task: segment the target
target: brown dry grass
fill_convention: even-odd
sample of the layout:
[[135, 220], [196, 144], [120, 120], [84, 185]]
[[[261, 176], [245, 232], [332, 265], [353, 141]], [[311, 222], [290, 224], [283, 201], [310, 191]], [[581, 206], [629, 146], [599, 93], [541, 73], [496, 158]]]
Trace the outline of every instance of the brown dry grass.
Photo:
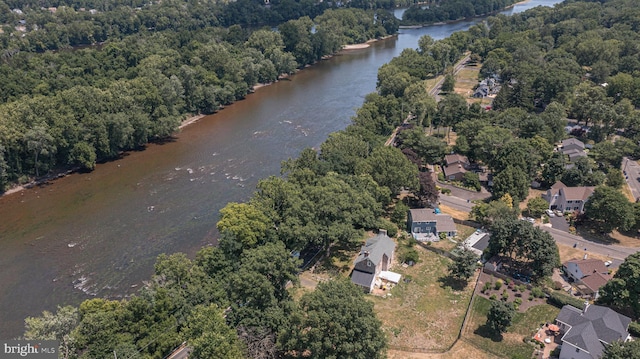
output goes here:
[[450, 350], [444, 353], [416, 353], [393, 350], [388, 350], [388, 358], [391, 359], [466, 359], [486, 359], [499, 358], [477, 348], [464, 340], [459, 340]]
[[442, 213], [448, 214], [454, 218], [461, 220], [467, 220], [469, 219], [469, 215], [467, 212], [461, 211], [445, 205], [441, 204], [440, 203], [439, 207]]
[[636, 200], [636, 199], [633, 195], [629, 187], [625, 182], [625, 185], [623, 185], [621, 190], [622, 192], [627, 198], [630, 202], [634, 203]]
[[[556, 243], [558, 247], [561, 261], [563, 263], [566, 261], [573, 259], [582, 259], [585, 253], [584, 249], [579, 247], [575, 248], [558, 243]], [[604, 261], [610, 260], [610, 258], [606, 256], [599, 254], [587, 251], [588, 258], [597, 259]]]
[[628, 236], [617, 231], [613, 231], [610, 235], [610, 237], [618, 241], [616, 244], [621, 246], [628, 247], [640, 247], [640, 238], [629, 236]]
[[546, 192], [544, 191], [530, 188], [527, 196], [524, 201], [520, 202], [519, 207], [521, 211], [522, 211], [526, 210], [526, 206], [528, 201], [533, 198], [537, 197], [541, 197], [541, 195]]
[[390, 291], [391, 295], [386, 298], [378, 297], [368, 297], [374, 302], [376, 314], [383, 324], [383, 328], [388, 335], [391, 346], [429, 350], [445, 350], [455, 341], [473, 290], [473, 283], [458, 290], [452, 288], [444, 284], [443, 280], [447, 275], [447, 266], [450, 260], [418, 246], [414, 248], [420, 253], [420, 262], [414, 266], [405, 268], [395, 266], [392, 270], [401, 274], [404, 279], [411, 278], [409, 283], [402, 282]]

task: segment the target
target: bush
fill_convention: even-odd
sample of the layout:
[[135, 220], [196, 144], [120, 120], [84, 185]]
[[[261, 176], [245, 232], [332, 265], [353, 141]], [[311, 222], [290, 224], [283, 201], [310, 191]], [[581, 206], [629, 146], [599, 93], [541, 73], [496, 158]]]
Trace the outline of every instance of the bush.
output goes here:
[[514, 304], [518, 305], [522, 304], [522, 299], [520, 298], [515, 298], [514, 300]]
[[438, 174], [438, 180], [443, 182], [445, 181], [445, 177], [444, 173], [440, 172]]
[[484, 293], [492, 288], [493, 284], [492, 282], [485, 282], [485, 283], [482, 289], [482, 293]]
[[415, 262], [413, 263], [418, 263], [419, 259], [419, 253], [413, 248], [406, 248], [402, 250], [401, 250], [399, 254], [398, 258], [401, 263], [407, 263], [411, 261]]
[[549, 303], [561, 308], [565, 305], [571, 305], [579, 309], [583, 307], [583, 301], [577, 298], [570, 296], [566, 295], [561, 292], [553, 291], [555, 292], [551, 292], [548, 299]]
[[497, 298], [496, 294], [492, 294], [489, 298], [491, 300], [496, 300]]
[[518, 286], [517, 285], [517, 290], [521, 293], [523, 293], [527, 289], [526, 285], [522, 284]]
[[446, 240], [447, 238], [447, 234], [445, 232], [441, 232], [440, 234], [439, 232], [439, 239], [442, 240]]
[[536, 298], [543, 298], [545, 295], [544, 291], [539, 287], [535, 287], [531, 289], [531, 295]]
[[494, 289], [496, 290], [500, 290], [503, 284], [503, 281], [500, 279], [498, 279], [495, 284]]
[[637, 338], [640, 338], [640, 323], [636, 322], [631, 322], [628, 327], [628, 332], [633, 336]]
[[509, 295], [506, 289], [504, 291], [503, 289], [502, 295], [502, 299], [503, 301], [507, 301], [509, 299]]
[[387, 231], [387, 235], [390, 237], [394, 237], [398, 234], [398, 229], [396, 225], [390, 221], [384, 218], [382, 218], [378, 220], [378, 228], [384, 229]]
[[442, 188], [441, 191], [442, 194], [446, 194], [447, 195], [451, 193], [451, 190], [447, 188]]
[[562, 283], [558, 281], [554, 281], [553, 286], [554, 290], [561, 290], [562, 288]]

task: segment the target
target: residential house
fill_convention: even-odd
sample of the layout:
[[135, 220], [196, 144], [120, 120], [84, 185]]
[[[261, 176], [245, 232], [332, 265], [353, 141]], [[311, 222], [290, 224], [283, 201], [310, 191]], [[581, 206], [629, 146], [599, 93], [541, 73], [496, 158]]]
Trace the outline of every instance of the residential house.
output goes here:
[[573, 259], [563, 263], [563, 269], [567, 276], [574, 281], [581, 295], [587, 297], [594, 299], [597, 299], [599, 295], [599, 289], [607, 283], [611, 278], [607, 268], [603, 261], [596, 259]]
[[626, 341], [630, 339], [628, 328], [631, 319], [612, 310], [606, 307], [595, 305], [590, 305], [586, 301], [582, 310], [569, 305], [565, 305], [557, 316], [556, 321], [562, 335], [562, 347], [559, 356], [560, 359], [595, 359], [600, 357], [603, 353], [605, 346], [615, 341]]
[[561, 145], [560, 150], [569, 162], [569, 166], [580, 158], [583, 157], [587, 157], [587, 153], [585, 151], [585, 144], [582, 142], [574, 138], [563, 140]]
[[462, 181], [464, 175], [470, 168], [470, 164], [468, 158], [465, 156], [457, 154], [451, 154], [445, 156], [445, 164], [443, 167], [443, 172], [445, 176], [446, 180], [455, 181]]
[[488, 246], [489, 242], [490, 234], [478, 228], [476, 231], [464, 240], [463, 245], [466, 248], [470, 250], [478, 256], [482, 256], [483, 252]]
[[417, 241], [440, 241], [440, 233], [445, 233], [447, 237], [453, 237], [457, 235], [457, 230], [454, 222], [451, 216], [444, 214], [438, 213], [433, 209], [424, 208], [422, 209], [410, 209], [408, 216], [408, 230]]
[[391, 266], [394, 254], [396, 244], [392, 239], [388, 237], [386, 230], [380, 230], [376, 236], [367, 240], [361, 249], [359, 254], [354, 263], [354, 268], [351, 275], [351, 281], [355, 284], [363, 288], [368, 294], [373, 290], [376, 280], [382, 271], [387, 271]]
[[595, 187], [591, 186], [568, 187], [562, 182], [558, 181], [551, 187], [543, 197], [549, 204], [549, 209], [554, 210], [559, 210], [565, 212], [579, 211], [580, 213], [584, 213], [584, 205], [594, 191]]

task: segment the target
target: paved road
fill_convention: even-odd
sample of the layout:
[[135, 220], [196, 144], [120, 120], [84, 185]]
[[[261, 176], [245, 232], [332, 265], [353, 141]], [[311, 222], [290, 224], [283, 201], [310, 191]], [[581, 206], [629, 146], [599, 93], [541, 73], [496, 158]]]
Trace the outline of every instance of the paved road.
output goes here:
[[444, 195], [440, 194], [439, 199], [440, 203], [447, 206], [457, 210], [466, 212], [470, 212], [472, 207], [475, 205], [474, 203], [462, 198], [457, 197], [448, 195]]
[[622, 163], [622, 170], [625, 175], [626, 181], [631, 191], [634, 198], [640, 198], [640, 166], [637, 162], [630, 159], [624, 156]]
[[[612, 261], [612, 267], [617, 267], [628, 256], [640, 250], [640, 248], [632, 247], [627, 247], [597, 243], [579, 236], [568, 233], [564, 231], [541, 225], [536, 225], [540, 228], [550, 233], [557, 243], [569, 246], [576, 244], [576, 248], [587, 248], [587, 254], [594, 253], [604, 256], [610, 257]], [[439, 201], [443, 204], [458, 210], [466, 212], [470, 212], [474, 204], [465, 199], [453, 196], [440, 195]]]
[[[429, 92], [429, 94], [433, 96], [436, 100], [437, 103], [439, 100], [439, 95], [442, 83], [444, 82], [444, 75], [432, 88]], [[454, 68], [454, 75], [458, 73], [466, 64], [469, 60], [470, 59], [470, 55], [466, 55], [465, 57], [458, 62], [456, 64]]]

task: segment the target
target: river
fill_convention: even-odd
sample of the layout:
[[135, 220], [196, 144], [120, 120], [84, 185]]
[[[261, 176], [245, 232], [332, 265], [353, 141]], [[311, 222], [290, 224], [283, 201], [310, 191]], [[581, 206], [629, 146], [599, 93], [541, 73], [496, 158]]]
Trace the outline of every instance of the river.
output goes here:
[[[44, 310], [55, 310], [58, 305], [79, 304], [82, 300], [96, 296], [116, 299], [135, 292], [151, 274], [156, 256], [161, 253], [185, 252], [192, 256], [202, 246], [214, 244], [219, 210], [227, 203], [245, 201], [251, 196], [259, 179], [278, 174], [281, 161], [296, 156], [306, 147], [318, 147], [330, 133], [345, 128], [367, 94], [375, 90], [377, 69], [407, 48], [417, 48], [417, 39], [426, 34], [441, 40], [455, 31], [464, 30], [481, 19], [401, 31], [398, 37], [375, 43], [368, 49], [345, 52], [302, 71], [291, 78], [260, 89], [246, 98], [183, 129], [172, 142], [150, 145], [143, 151], [128, 153], [123, 159], [99, 165], [92, 173], [69, 175], [50, 184], [0, 198], [0, 322], [0, 338], [11, 338], [22, 334], [24, 317], [38, 315]], [[552, 5], [559, 0], [531, 0], [506, 11], [513, 14], [538, 5]]]

